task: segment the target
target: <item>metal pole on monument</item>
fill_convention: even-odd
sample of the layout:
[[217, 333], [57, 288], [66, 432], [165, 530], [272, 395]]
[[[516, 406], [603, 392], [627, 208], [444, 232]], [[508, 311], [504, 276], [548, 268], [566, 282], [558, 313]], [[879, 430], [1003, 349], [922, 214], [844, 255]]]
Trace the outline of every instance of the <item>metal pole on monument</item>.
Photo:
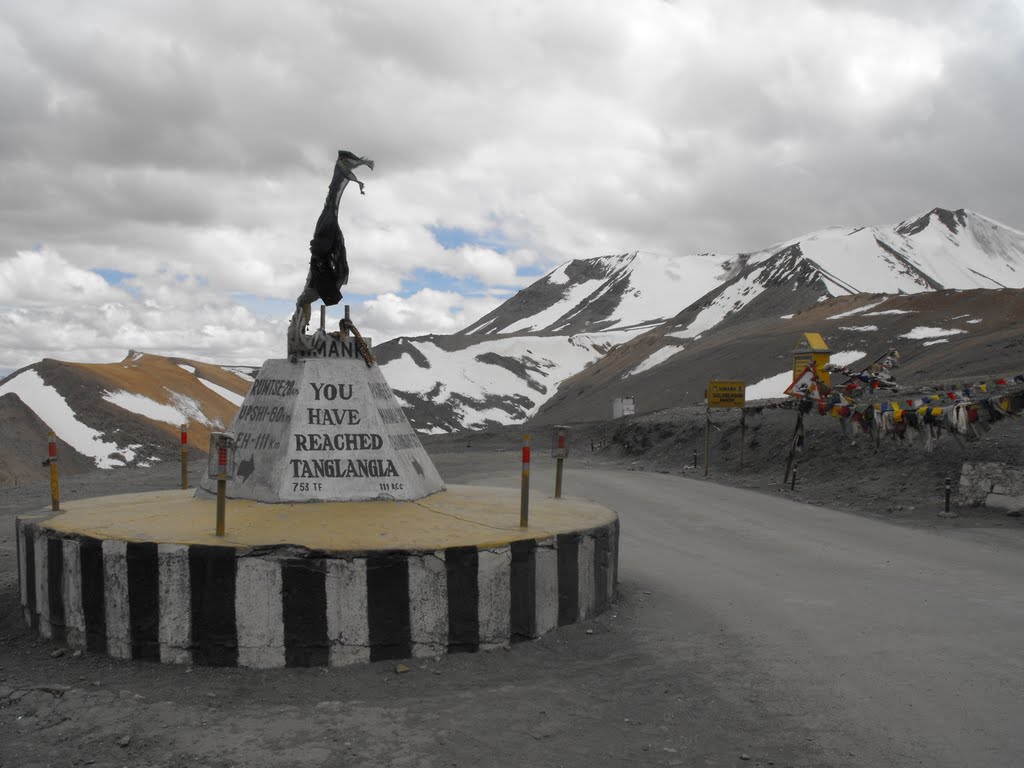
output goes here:
[[227, 462], [226, 458], [227, 450], [224, 446], [218, 449], [218, 464], [220, 471], [218, 475], [217, 482], [216, 523], [216, 536], [223, 536], [225, 532], [226, 504], [226, 466]]
[[223, 536], [225, 532], [226, 483], [228, 478], [234, 476], [236, 453], [236, 446], [234, 434], [230, 433], [211, 432], [208, 455], [208, 477], [217, 480], [216, 518], [216, 536]]
[[57, 455], [56, 436], [53, 430], [50, 430], [48, 440], [48, 456], [47, 463], [49, 467], [51, 494], [51, 507], [52, 511], [59, 511], [59, 503], [60, 499], [58, 470], [57, 467]]

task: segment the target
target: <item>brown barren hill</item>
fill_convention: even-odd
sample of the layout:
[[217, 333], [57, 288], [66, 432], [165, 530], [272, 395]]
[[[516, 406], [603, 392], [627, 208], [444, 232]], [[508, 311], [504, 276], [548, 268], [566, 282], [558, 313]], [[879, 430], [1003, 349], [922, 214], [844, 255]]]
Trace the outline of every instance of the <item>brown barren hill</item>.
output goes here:
[[[131, 352], [119, 363], [91, 364], [45, 359], [11, 376], [19, 376], [30, 370], [67, 403], [77, 422], [94, 431], [111, 453], [100, 457], [102, 465], [146, 466], [154, 462], [178, 460], [180, 453], [180, 427], [187, 422], [191, 456], [205, 455], [211, 431], [225, 430], [238, 410], [238, 405], [252, 383], [245, 377], [217, 366], [190, 360]], [[4, 412], [12, 415], [0, 445], [0, 484], [21, 483], [40, 476], [36, 463], [46, 458], [47, 414], [34, 412], [13, 393]], [[27, 429], [41, 433], [42, 452], [25, 462], [26, 451], [18, 441], [29, 415], [34, 421]], [[81, 457], [90, 469], [97, 465], [91, 458]], [[72, 471], [70, 462], [61, 471]]]
[[[157, 355], [130, 352], [120, 363], [100, 364], [69, 364], [88, 372], [101, 382], [109, 393], [122, 391], [148, 398], [157, 403], [174, 407], [186, 414], [189, 425], [189, 443], [195, 450], [206, 451], [210, 431], [222, 431], [229, 426], [239, 407], [205, 384], [202, 379], [244, 398], [250, 385], [241, 377], [217, 366], [182, 358], [170, 358]], [[148, 421], [173, 440], [179, 439], [180, 424], [172, 424], [136, 414], [131, 414]]]

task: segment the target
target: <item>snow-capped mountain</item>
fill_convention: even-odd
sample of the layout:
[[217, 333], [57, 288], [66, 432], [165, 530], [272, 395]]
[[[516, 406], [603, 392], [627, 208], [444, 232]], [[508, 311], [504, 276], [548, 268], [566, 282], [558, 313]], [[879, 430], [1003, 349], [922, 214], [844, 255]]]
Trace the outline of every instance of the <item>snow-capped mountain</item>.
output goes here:
[[785, 254], [796, 254], [814, 267], [830, 295], [836, 296], [854, 293], [916, 293], [924, 290], [1024, 287], [1024, 234], [976, 213], [962, 209], [955, 211], [936, 208], [918, 217], [892, 226], [851, 228], [831, 227], [785, 243], [749, 258], [750, 263], [764, 262]]
[[646, 350], [625, 375], [651, 370], [716, 328], [726, 328], [753, 318], [792, 315], [831, 297], [863, 293], [911, 294], [946, 289], [1024, 288], [1024, 234], [970, 211], [937, 209], [895, 225], [850, 228], [830, 227], [751, 254], [708, 254], [668, 257], [643, 252], [572, 261], [561, 265], [456, 335], [397, 339], [379, 346], [377, 354], [388, 380], [407, 406], [412, 424], [423, 431], [447, 431], [458, 427], [479, 428], [491, 422], [512, 423], [529, 419], [563, 382], [604, 357], [610, 348], [622, 345]]
[[[1024, 234], [967, 210], [935, 210], [892, 226], [852, 228], [832, 227], [749, 254], [661, 256], [644, 252], [570, 261], [547, 274], [459, 333], [395, 339], [375, 347], [377, 361], [415, 428], [428, 433], [521, 422], [562, 423], [610, 418], [610, 399], [626, 395], [636, 396], [639, 413], [698, 401], [708, 378], [744, 379], [752, 396], [779, 396], [791, 371], [791, 351], [802, 331], [818, 331], [829, 341], [836, 361], [851, 365], [896, 346], [904, 354], [903, 379], [1024, 372]], [[44, 360], [0, 380], [0, 419], [6, 427], [0, 450], [0, 482], [40, 475], [48, 428], [57, 431], [65, 469], [138, 464], [178, 457], [180, 423], [190, 422], [193, 449], [203, 451], [209, 431], [229, 425], [255, 372], [148, 354], [130, 353], [120, 364], [94, 365]]]
[[760, 265], [760, 273], [744, 279], [740, 290], [793, 276], [806, 283], [817, 278], [829, 296], [866, 292], [913, 293], [925, 290], [1024, 287], [1024, 234], [971, 211], [936, 209], [898, 225], [849, 228], [830, 227], [751, 254], [670, 256], [638, 253], [571, 261], [563, 264], [456, 335], [550, 333], [565, 335], [599, 331], [637, 332], [653, 327], [730, 281]]
[[646, 253], [633, 253], [566, 262], [456, 335], [489, 334], [551, 334], [568, 335], [599, 332], [620, 334], [616, 338], [623, 340], [656, 326], [718, 286], [729, 276], [735, 265], [735, 257], [708, 254], [683, 257], [670, 257]]

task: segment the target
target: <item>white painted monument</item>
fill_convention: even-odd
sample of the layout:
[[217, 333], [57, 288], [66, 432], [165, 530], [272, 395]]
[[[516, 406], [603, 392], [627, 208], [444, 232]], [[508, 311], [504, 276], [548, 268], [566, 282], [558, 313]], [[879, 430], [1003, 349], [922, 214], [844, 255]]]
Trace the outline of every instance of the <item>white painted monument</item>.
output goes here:
[[[234, 438], [237, 461], [235, 473], [226, 483], [227, 497], [273, 503], [317, 501], [416, 500], [444, 489], [444, 484], [378, 366], [367, 364], [355, 338], [341, 338], [319, 331], [308, 349], [287, 359], [270, 359], [263, 365], [230, 428]], [[200, 482], [200, 490], [215, 493], [217, 479], [207, 477]]]

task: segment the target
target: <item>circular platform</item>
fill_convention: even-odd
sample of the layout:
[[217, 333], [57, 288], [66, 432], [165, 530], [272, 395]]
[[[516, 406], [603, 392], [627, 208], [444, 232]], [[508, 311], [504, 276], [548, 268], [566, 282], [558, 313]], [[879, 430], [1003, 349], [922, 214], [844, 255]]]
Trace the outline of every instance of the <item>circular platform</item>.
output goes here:
[[618, 519], [609, 509], [578, 499], [531, 499], [529, 528], [520, 528], [518, 490], [450, 485], [446, 490], [415, 501], [332, 502], [312, 504], [272, 504], [239, 500], [228, 501], [226, 536], [214, 536], [215, 499], [196, 498], [190, 490], [129, 494], [68, 502], [60, 513], [19, 516], [17, 530], [21, 600], [26, 621], [45, 637], [75, 648], [122, 658], [205, 665], [265, 667], [337, 665], [493, 648], [532, 638], [604, 611], [614, 595], [617, 577]]

